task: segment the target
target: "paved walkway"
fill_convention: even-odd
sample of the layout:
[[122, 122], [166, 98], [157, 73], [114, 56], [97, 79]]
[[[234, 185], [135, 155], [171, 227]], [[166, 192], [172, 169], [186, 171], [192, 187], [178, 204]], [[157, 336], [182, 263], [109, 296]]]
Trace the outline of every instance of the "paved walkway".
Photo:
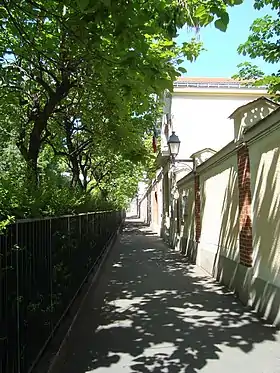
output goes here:
[[56, 373], [84, 373], [88, 372], [105, 373], [135, 372], [144, 373], [154, 372], [187, 373], [280, 373], [280, 335], [275, 328], [262, 324], [253, 314], [249, 312], [229, 293], [222, 287], [216, 283], [202, 270], [186, 263], [180, 255], [169, 250], [163, 242], [147, 228], [139, 223], [128, 222], [122, 235], [114, 248], [96, 288], [91, 291], [66, 346], [66, 359], [60, 359], [56, 369]]

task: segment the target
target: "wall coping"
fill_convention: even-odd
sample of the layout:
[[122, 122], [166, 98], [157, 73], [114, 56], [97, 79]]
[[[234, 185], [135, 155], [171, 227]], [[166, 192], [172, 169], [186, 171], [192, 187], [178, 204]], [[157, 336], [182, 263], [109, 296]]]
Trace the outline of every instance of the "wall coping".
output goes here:
[[248, 143], [249, 144], [256, 141], [257, 140], [261, 137], [265, 136], [268, 132], [275, 131], [280, 125], [280, 106], [279, 108], [270, 113], [267, 117], [264, 118], [259, 121], [253, 126], [245, 130], [244, 135], [244, 141]]
[[[236, 153], [239, 148], [245, 144], [249, 145], [254, 142], [263, 137], [268, 133], [274, 131], [280, 127], [280, 107], [271, 113], [266, 117], [262, 119], [256, 123], [252, 127], [248, 128], [244, 134], [243, 139], [238, 141], [233, 140], [212, 156], [200, 165], [198, 165], [196, 170], [196, 174], [198, 174], [206, 169], [211, 168], [223, 162], [228, 158], [234, 153]], [[177, 187], [181, 188], [193, 178], [193, 173], [191, 172], [177, 182]]]
[[[229, 143], [223, 148], [205, 161], [201, 164], [197, 166], [196, 173], [197, 174], [198, 174], [206, 169], [224, 161], [227, 158], [234, 152], [236, 151], [239, 146], [239, 145], [234, 142], [234, 140]], [[189, 173], [177, 183], [178, 187], [182, 187], [185, 183], [192, 179], [193, 173]]]

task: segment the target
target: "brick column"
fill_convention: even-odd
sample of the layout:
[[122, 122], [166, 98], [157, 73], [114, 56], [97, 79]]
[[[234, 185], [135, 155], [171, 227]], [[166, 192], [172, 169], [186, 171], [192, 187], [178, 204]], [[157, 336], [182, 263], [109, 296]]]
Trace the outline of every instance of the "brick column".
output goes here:
[[252, 254], [253, 250], [252, 241], [252, 231], [251, 208], [251, 199], [250, 176], [250, 172], [249, 151], [247, 145], [241, 147], [238, 151], [237, 155], [238, 161], [238, 177], [239, 199], [239, 228], [240, 226], [239, 238], [240, 263], [245, 266], [250, 267], [252, 266]]
[[194, 183], [195, 201], [195, 238], [196, 242], [199, 242], [201, 233], [201, 219], [200, 200], [200, 186], [199, 175], [195, 175]]

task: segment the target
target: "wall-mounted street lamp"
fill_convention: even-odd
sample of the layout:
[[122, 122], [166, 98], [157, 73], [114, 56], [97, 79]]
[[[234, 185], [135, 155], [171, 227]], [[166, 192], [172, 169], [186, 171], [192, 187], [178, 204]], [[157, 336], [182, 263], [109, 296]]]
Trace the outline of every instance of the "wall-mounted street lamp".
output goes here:
[[176, 135], [174, 131], [173, 131], [167, 142], [170, 156], [173, 164], [175, 164], [175, 162], [184, 163], [192, 163], [193, 165], [193, 169], [194, 173], [196, 170], [196, 166], [195, 159], [193, 158], [185, 159], [181, 159], [177, 160], [176, 158], [179, 152], [180, 146], [181, 141], [180, 141], [178, 136]]

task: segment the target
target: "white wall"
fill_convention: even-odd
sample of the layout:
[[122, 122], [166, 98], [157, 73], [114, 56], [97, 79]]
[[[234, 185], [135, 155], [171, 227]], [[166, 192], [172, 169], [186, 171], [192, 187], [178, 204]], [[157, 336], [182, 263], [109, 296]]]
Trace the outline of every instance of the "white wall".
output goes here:
[[180, 197], [182, 200], [182, 196], [186, 196], [186, 203], [184, 211], [182, 209], [183, 216], [181, 216], [181, 220], [183, 220], [183, 226], [181, 226], [180, 239], [181, 237], [181, 245], [179, 243], [179, 247], [181, 246], [181, 250], [188, 255], [190, 255], [190, 247], [194, 244], [195, 240], [195, 200], [194, 183], [193, 179], [185, 185], [180, 189]]
[[254, 272], [254, 276], [280, 287], [280, 148], [279, 144], [280, 134], [280, 129], [253, 143], [250, 147], [251, 185], [252, 194], [253, 234]]
[[143, 222], [147, 223], [148, 216], [147, 215], [147, 196], [143, 199], [142, 199], [139, 205], [139, 208], [140, 218]]
[[238, 235], [239, 231], [238, 216], [238, 200], [237, 177], [237, 158], [235, 153], [227, 159], [211, 168], [205, 169], [205, 171], [201, 172], [200, 179], [201, 215], [201, 223], [202, 229], [200, 243], [198, 249], [197, 263], [207, 271], [213, 273], [218, 263], [216, 259], [216, 255], [220, 250], [219, 254], [237, 262], [238, 260]]
[[136, 216], [138, 213], [138, 208], [137, 203], [138, 205], [138, 200], [136, 196], [135, 198], [133, 198], [128, 208], [126, 213], [127, 217], [134, 216]]
[[144, 182], [139, 182], [138, 187], [138, 196], [140, 200], [144, 195], [148, 187], [148, 183]]
[[179, 137], [181, 142], [180, 152], [177, 159], [189, 157], [193, 153], [204, 148], [211, 148], [217, 151], [222, 148], [234, 138], [234, 125], [233, 120], [228, 119], [229, 115], [237, 108], [255, 99], [257, 95], [239, 95], [241, 96], [215, 94], [187, 93], [177, 93], [173, 93], [171, 112], [172, 116], [173, 129]]

